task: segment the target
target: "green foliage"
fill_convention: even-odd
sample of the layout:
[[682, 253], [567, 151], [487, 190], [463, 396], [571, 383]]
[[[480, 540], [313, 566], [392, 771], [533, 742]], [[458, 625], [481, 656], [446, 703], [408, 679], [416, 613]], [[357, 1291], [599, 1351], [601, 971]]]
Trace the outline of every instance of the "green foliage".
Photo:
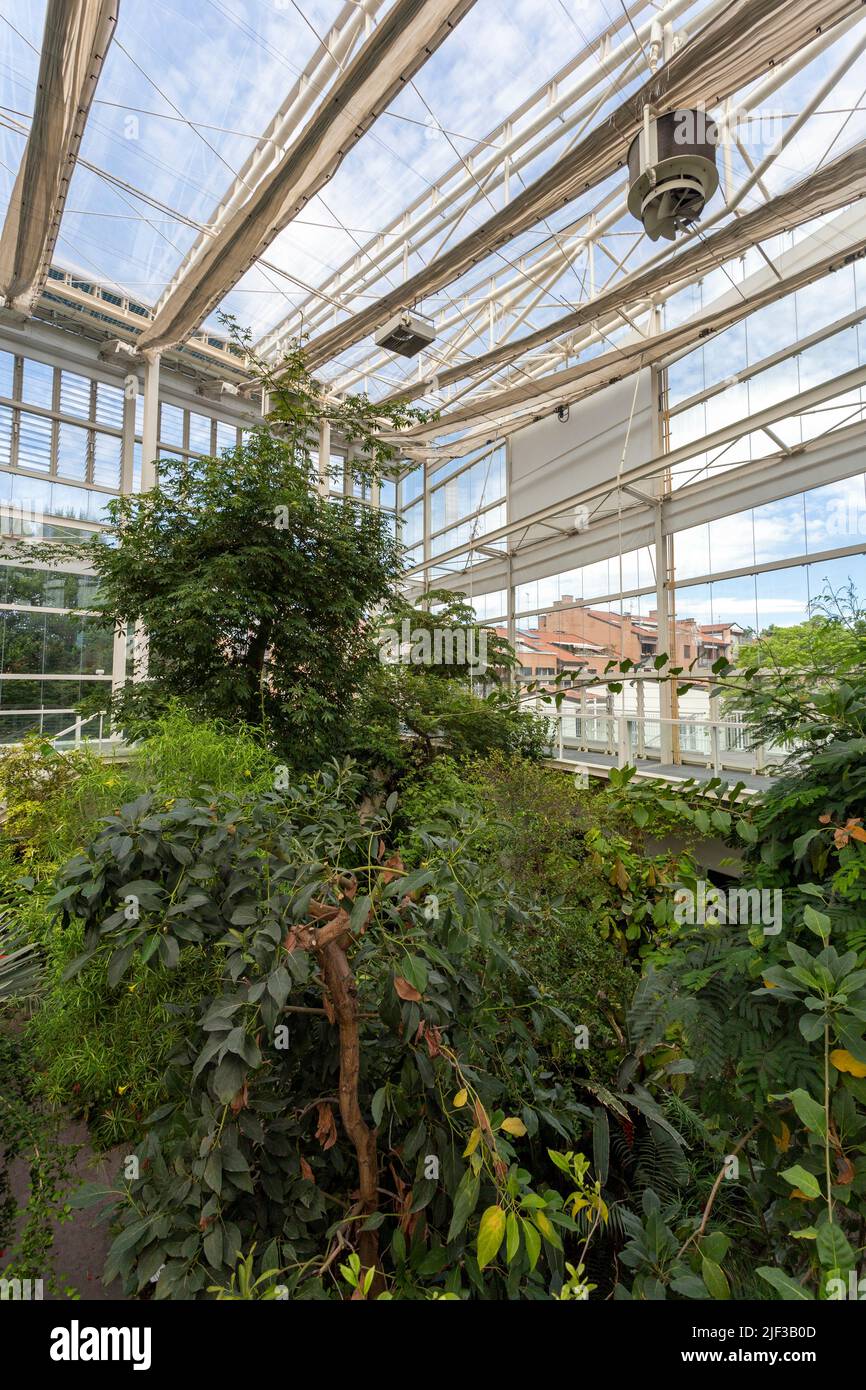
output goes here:
[[[850, 1268], [866, 1211], [862, 1198], [866, 1188], [866, 1038], [866, 950], [838, 950], [829, 941], [837, 927], [844, 936], [847, 912], [844, 902], [825, 901], [821, 890], [812, 884], [784, 896], [784, 935], [768, 934], [758, 927], [716, 926], [686, 933], [657, 967], [651, 968], [636, 995], [629, 1026], [634, 1048], [645, 1067], [663, 1056], [679, 1059], [686, 1078], [686, 1093], [699, 1104], [720, 1159], [742, 1148], [751, 1176], [740, 1180], [739, 1192], [746, 1201], [736, 1220], [753, 1242], [759, 1225], [763, 1250], [772, 1255], [780, 1274], [768, 1277], [766, 1266], [756, 1272], [787, 1298], [794, 1283], [803, 1297], [827, 1297], [827, 1281]], [[753, 1287], [752, 1296], [768, 1295]]]
[[58, 753], [49, 741], [36, 734], [24, 739], [18, 747], [0, 749], [0, 802], [4, 844], [7, 853], [13, 844], [23, 851], [43, 836], [53, 819], [58, 800], [93, 764], [87, 752]]
[[237, 792], [271, 788], [274, 778], [273, 759], [253, 732], [229, 732], [213, 721], [195, 721], [184, 708], [175, 706], [156, 722], [127, 765], [107, 763], [87, 752], [59, 753], [39, 739], [0, 757], [0, 783], [10, 823], [22, 833], [5, 839], [0, 857], [0, 891], [7, 904], [0, 943], [0, 995], [19, 997], [38, 988], [45, 996], [27, 1023], [27, 1041], [38, 1070], [33, 1083], [46, 1104], [80, 1111], [88, 1117], [94, 1144], [105, 1147], [139, 1134], [142, 1117], [164, 1099], [166, 1065], [188, 1030], [191, 1011], [211, 985], [207, 964], [194, 952], [186, 952], [179, 969], [161, 980], [142, 965], [121, 988], [108, 980], [106, 962], [98, 963], [86, 977], [63, 978], [68, 965], [81, 950], [80, 926], [64, 932], [53, 926], [47, 908], [57, 867], [95, 833], [102, 818], [146, 788], [158, 788], [164, 805], [186, 789], [212, 788]]
[[334, 734], [365, 674], [376, 660], [371, 636], [361, 622], [369, 607], [385, 598], [399, 570], [398, 551], [382, 514], [351, 499], [332, 504], [311, 487], [307, 461], [263, 428], [221, 458], [162, 459], [159, 485], [147, 494], [121, 497], [108, 504], [117, 545], [94, 540], [86, 558], [99, 576], [101, 610], [112, 625], [143, 623], [149, 638], [148, 678], [162, 695], [177, 698], [198, 715], [265, 728], [271, 743], [292, 749], [296, 757], [310, 759], [332, 747]]
[[9, 914], [0, 915], [0, 1004], [12, 1001], [20, 1002], [35, 995], [41, 986], [40, 954], [38, 944], [28, 939], [19, 928], [13, 928], [8, 923]]
[[587, 1074], [609, 1079], [617, 1065], [622, 1037], [620, 1029], [635, 983], [635, 975], [613, 943], [604, 939], [605, 916], [613, 920], [623, 899], [621, 888], [602, 879], [590, 858], [588, 843], [604, 817], [613, 823], [605, 798], [575, 786], [571, 779], [531, 761], [497, 752], [462, 766], [444, 756], [403, 785], [398, 811], [406, 827], [399, 842], [409, 864], [421, 862], [425, 845], [410, 827], [454, 815], [457, 808], [483, 808], [483, 818], [476, 816], [472, 853], [489, 871], [517, 884], [531, 909], [521, 927], [513, 932], [509, 947], [548, 998], [589, 1029], [593, 1045], [574, 1059]]
[[[53, 1224], [68, 1220], [74, 1148], [59, 1141], [57, 1119], [41, 1112], [32, 1082], [32, 1064], [18, 1041], [6, 1032], [0, 1032], [0, 1246], [4, 1259], [1, 1275], [6, 1279], [41, 1279], [50, 1293], [61, 1294], [52, 1259]], [[23, 1211], [19, 1210], [10, 1188], [9, 1167], [15, 1159], [27, 1165], [28, 1195]]]
[[447, 630], [451, 635], [451, 644], [447, 652], [443, 646], [441, 663], [431, 662], [427, 669], [429, 675], [446, 679], [479, 677], [496, 684], [517, 663], [511, 644], [492, 629], [483, 628], [477, 621], [473, 607], [463, 594], [444, 589], [432, 589], [425, 592], [423, 606], [414, 605], [398, 593], [393, 596], [382, 617], [379, 631], [380, 651], [402, 643], [404, 632], [410, 644], [423, 654], [426, 647], [431, 657], [435, 654], [435, 633]]
[[[169, 1101], [150, 1118], [142, 1178], [118, 1198], [123, 1224], [106, 1271], [138, 1290], [163, 1263], [156, 1296], [190, 1297], [224, 1281], [226, 1266], [255, 1240], [262, 1251], [260, 1272], [280, 1268], [293, 1297], [335, 1292], [329, 1249], [360, 1222], [352, 1193], [358, 1182], [352, 1146], [332, 1116], [341, 1062], [334, 1026], [322, 1009], [323, 969], [304, 925], [329, 909], [346, 912], [354, 940], [348, 951], [357, 991], [361, 1057], [358, 1091], [361, 1113], [377, 1126], [388, 1195], [360, 1229], [377, 1235], [387, 1287], [396, 1296], [416, 1296], [421, 1282], [452, 1292], [521, 1288], [538, 1297], [560, 1268], [558, 1231], [572, 1228], [555, 1191], [533, 1184], [524, 1162], [546, 1135], [573, 1133], [587, 1112], [549, 1063], [549, 1033], [572, 1032], [566, 1015], [543, 999], [505, 947], [524, 915], [507, 888], [491, 885], [466, 850], [469, 829], [428, 834], [424, 867], [406, 873], [383, 857], [390, 816], [360, 822], [352, 806], [358, 783], [349, 771], [335, 769], [277, 795], [177, 802], [163, 810], [146, 796], [112, 816], [88, 848], [65, 868], [55, 900], [67, 921], [84, 921], [83, 969], [107, 955], [110, 984], [121, 985], [138, 960], [161, 976], [178, 968], [188, 944], [216, 963], [220, 979], [169, 1070]], [[479, 1213], [493, 1205], [513, 1214], [523, 1234], [506, 1262], [485, 1248], [475, 1254]], [[125, 915], [131, 897], [139, 906], [134, 920]]]
[[273, 788], [275, 773], [275, 758], [263, 743], [260, 730], [241, 726], [230, 728], [216, 720], [194, 719], [183, 706], [173, 704], [153, 726], [149, 735], [135, 751], [133, 765], [135, 782], [143, 787], [157, 788], [167, 797], [187, 795], [207, 788], [217, 792], [248, 790], [264, 791]]
[[475, 693], [463, 680], [435, 673], [436, 667], [379, 664], [369, 675], [354, 706], [347, 747], [356, 761], [376, 768], [392, 781], [430, 764], [443, 753], [460, 760], [498, 750], [536, 759], [543, 757], [547, 741], [547, 722], [522, 707], [516, 694], [498, 686], [483, 695]]
[[741, 645], [738, 661], [748, 667], [759, 666], [763, 668], [838, 675], [852, 667], [862, 666], [866, 647], [866, 611], [861, 608], [854, 586], [850, 585], [836, 593], [828, 586], [813, 604], [810, 616], [805, 622], [787, 627], [770, 626], [750, 643]]

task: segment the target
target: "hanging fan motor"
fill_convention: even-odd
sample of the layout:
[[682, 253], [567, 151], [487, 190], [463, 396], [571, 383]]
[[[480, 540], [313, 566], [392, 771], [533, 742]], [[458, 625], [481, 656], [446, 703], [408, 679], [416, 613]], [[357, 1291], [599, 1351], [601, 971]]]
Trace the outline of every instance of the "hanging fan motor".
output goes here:
[[630, 184], [628, 198], [628, 209], [642, 224], [653, 242], [663, 237], [673, 241], [678, 233], [696, 223], [718, 187], [719, 180], [715, 160], [718, 128], [703, 110], [678, 110], [655, 118], [646, 107], [642, 129], [630, 145], [627, 158]]

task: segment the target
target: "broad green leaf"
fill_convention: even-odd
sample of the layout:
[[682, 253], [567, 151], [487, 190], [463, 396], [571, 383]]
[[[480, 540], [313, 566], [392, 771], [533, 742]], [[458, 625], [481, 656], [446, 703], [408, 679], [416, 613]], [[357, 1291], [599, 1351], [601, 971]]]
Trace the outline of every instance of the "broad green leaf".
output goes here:
[[521, 1218], [521, 1223], [529, 1264], [530, 1270], [534, 1270], [539, 1258], [541, 1250], [541, 1237], [536, 1228], [525, 1218]]
[[798, 1116], [810, 1131], [825, 1137], [826, 1133], [826, 1118], [824, 1108], [816, 1101], [803, 1088], [798, 1088], [788, 1093], [788, 1097], [792, 1102]]
[[783, 1299], [790, 1301], [798, 1300], [805, 1301], [814, 1301], [813, 1295], [801, 1285], [798, 1284], [780, 1269], [773, 1267], [759, 1267], [755, 1272], [766, 1282], [776, 1289], [781, 1295]]
[[780, 1173], [782, 1177], [794, 1188], [798, 1189], [810, 1198], [817, 1198], [821, 1191], [819, 1182], [815, 1175], [809, 1172], [798, 1164]]
[[817, 1229], [816, 1249], [823, 1268], [846, 1272], [854, 1267], [856, 1260], [855, 1254], [845, 1235], [837, 1224], [828, 1222]]
[[495, 1259], [505, 1234], [506, 1214], [499, 1205], [487, 1207], [481, 1218], [477, 1241], [477, 1255], [479, 1268], [484, 1269]]
[[720, 1265], [705, 1256], [702, 1256], [701, 1270], [704, 1283], [707, 1289], [713, 1298], [719, 1300], [725, 1300], [730, 1298], [730, 1288], [726, 1277]]
[[823, 939], [829, 936], [831, 929], [831, 919], [827, 914], [818, 911], [809, 904], [804, 907], [804, 923], [810, 930]]
[[455, 1196], [452, 1218], [446, 1240], [447, 1245], [451, 1243], [463, 1230], [477, 1203], [480, 1190], [480, 1178], [468, 1167], [460, 1180]]

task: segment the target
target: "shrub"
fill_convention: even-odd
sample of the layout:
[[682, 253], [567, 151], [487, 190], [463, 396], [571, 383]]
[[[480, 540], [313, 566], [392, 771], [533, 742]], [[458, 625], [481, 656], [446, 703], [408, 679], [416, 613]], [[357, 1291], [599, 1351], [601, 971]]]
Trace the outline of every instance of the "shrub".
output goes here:
[[497, 750], [538, 760], [544, 755], [548, 736], [547, 721], [521, 706], [516, 694], [497, 686], [484, 695], [477, 694], [462, 680], [431, 673], [425, 667], [379, 665], [371, 672], [354, 705], [347, 746], [351, 755], [363, 765], [379, 770], [393, 784], [411, 772], [419, 773], [444, 754], [460, 761]]
[[375, 1269], [372, 1291], [415, 1297], [426, 1288], [485, 1297], [499, 1290], [534, 1297], [563, 1282], [562, 1241], [575, 1227], [555, 1189], [530, 1176], [547, 1165], [543, 1147], [557, 1134], [571, 1138], [591, 1113], [577, 1101], [566, 1072], [550, 1064], [552, 1033], [573, 1037], [569, 1018], [534, 986], [508, 949], [524, 913], [504, 886], [491, 884], [467, 850], [473, 827], [459, 823], [426, 836], [425, 866], [408, 873], [386, 848], [393, 802], [383, 817], [359, 821], [353, 806], [359, 784], [348, 769], [333, 769], [284, 793], [157, 805], [147, 796], [120, 810], [64, 872], [56, 900], [67, 924], [81, 919], [85, 932], [84, 973], [107, 956], [111, 985], [120, 986], [138, 961], [162, 979], [178, 968], [188, 943], [215, 965], [219, 979], [170, 1070], [170, 1099], [150, 1117], [140, 1179], [115, 1196], [122, 1226], [105, 1271], [135, 1292], [161, 1267], [157, 1297], [192, 1297], [226, 1284], [238, 1253], [257, 1243], [256, 1275], [277, 1269], [296, 1298], [343, 1291], [333, 1260], [354, 1242], [363, 1271]]
[[33, 1084], [48, 1105], [69, 1107], [87, 1116], [95, 1145], [108, 1146], [139, 1134], [142, 1117], [165, 1098], [165, 1066], [188, 1032], [194, 1007], [212, 985], [207, 964], [196, 951], [185, 951], [179, 969], [161, 980], [141, 965], [121, 988], [108, 978], [106, 962], [98, 962], [86, 977], [65, 978], [66, 969], [81, 950], [81, 927], [60, 932], [47, 908], [58, 866], [96, 833], [100, 822], [145, 787], [153, 788], [156, 804], [164, 804], [188, 789], [215, 788], [222, 792], [270, 788], [274, 780], [273, 759], [252, 732], [229, 731], [214, 721], [196, 721], [183, 709], [175, 705], [153, 723], [151, 733], [135, 751], [128, 765], [108, 763], [86, 751], [59, 753], [39, 739], [0, 758], [0, 776], [12, 823], [23, 832], [5, 844], [0, 863], [0, 889], [18, 948], [37, 948], [42, 1002], [27, 1024], [27, 1041], [39, 1072]]

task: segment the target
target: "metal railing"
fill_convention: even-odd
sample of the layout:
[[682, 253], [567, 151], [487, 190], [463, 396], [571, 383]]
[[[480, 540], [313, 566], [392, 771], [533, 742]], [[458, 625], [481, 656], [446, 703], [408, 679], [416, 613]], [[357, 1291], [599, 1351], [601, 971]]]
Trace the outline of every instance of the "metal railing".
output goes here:
[[[706, 769], [717, 775], [727, 772], [756, 775], [769, 775], [784, 756], [784, 750], [762, 745], [751, 746], [745, 726], [739, 719], [687, 713], [674, 717], [619, 710], [589, 700], [578, 709], [565, 706], [558, 710], [542, 707], [537, 712], [551, 722], [550, 754], [560, 761], [574, 761], [583, 753], [600, 755], [618, 768], [644, 762]], [[670, 730], [670, 737], [663, 740], [663, 730]]]
[[[24, 737], [33, 734], [43, 735], [58, 751], [79, 748], [84, 745], [97, 752], [117, 750], [123, 743], [122, 735], [105, 732], [105, 714], [101, 710], [89, 716], [83, 716], [72, 708], [41, 708], [36, 710], [0, 709], [0, 747], [12, 748], [20, 745]], [[64, 717], [73, 716], [73, 721], [58, 729], [50, 727]], [[94, 722], [96, 726], [94, 731], [84, 734]]]

